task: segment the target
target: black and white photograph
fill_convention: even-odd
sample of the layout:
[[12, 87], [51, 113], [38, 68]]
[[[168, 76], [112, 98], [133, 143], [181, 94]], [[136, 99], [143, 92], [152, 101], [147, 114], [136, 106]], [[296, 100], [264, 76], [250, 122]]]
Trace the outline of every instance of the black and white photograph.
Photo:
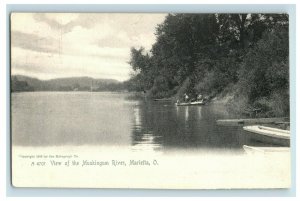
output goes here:
[[291, 187], [291, 165], [290, 98], [289, 15], [285, 13], [97, 13], [11, 12], [10, 17], [10, 108], [12, 179], [12, 185], [16, 187], [96, 188], [171, 189], [283, 189]]

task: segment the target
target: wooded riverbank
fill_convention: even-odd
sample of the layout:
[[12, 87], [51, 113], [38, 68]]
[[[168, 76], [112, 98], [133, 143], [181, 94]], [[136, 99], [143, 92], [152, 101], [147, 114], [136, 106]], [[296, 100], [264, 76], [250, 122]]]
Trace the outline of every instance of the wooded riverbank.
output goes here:
[[145, 96], [155, 99], [160, 98], [171, 98], [182, 101], [184, 100], [184, 94], [188, 94], [190, 99], [195, 99], [199, 94], [212, 100], [230, 97], [226, 102], [228, 109], [239, 114], [251, 117], [280, 117], [289, 115], [289, 64], [288, 60], [289, 52], [288, 28], [289, 24], [288, 16], [284, 14], [169, 14], [163, 23], [158, 25], [156, 32], [156, 41], [149, 52], [142, 47], [131, 49], [131, 56], [130, 63], [133, 71], [131, 79], [124, 83], [128, 90], [144, 92]]

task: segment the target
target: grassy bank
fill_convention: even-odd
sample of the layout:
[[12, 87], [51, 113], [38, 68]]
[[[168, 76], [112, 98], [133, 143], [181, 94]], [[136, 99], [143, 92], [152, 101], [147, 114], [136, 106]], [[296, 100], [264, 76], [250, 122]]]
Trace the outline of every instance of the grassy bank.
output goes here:
[[235, 86], [229, 91], [223, 92], [214, 97], [211, 102], [215, 104], [219, 104], [224, 105], [227, 110], [231, 113], [237, 114], [242, 117], [253, 118], [281, 117], [289, 117], [289, 94], [283, 94], [288, 92], [284, 91], [279, 91], [273, 92], [271, 96], [258, 98], [257, 100], [250, 102], [248, 97], [243, 94], [240, 94], [235, 91]]

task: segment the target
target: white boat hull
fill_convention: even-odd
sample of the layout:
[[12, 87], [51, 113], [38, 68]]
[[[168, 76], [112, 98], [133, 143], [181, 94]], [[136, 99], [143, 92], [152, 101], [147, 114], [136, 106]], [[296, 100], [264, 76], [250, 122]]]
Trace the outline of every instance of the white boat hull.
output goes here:
[[199, 105], [203, 105], [206, 103], [203, 101], [196, 101], [196, 102], [182, 103], [176, 103], [176, 106], [188, 106]]
[[290, 146], [290, 132], [286, 130], [279, 129], [268, 127], [263, 126], [259, 126], [255, 125], [256, 126], [246, 126], [242, 128], [244, 129], [246, 136], [247, 134], [248, 139], [255, 141], [258, 141], [269, 144], [284, 146]]

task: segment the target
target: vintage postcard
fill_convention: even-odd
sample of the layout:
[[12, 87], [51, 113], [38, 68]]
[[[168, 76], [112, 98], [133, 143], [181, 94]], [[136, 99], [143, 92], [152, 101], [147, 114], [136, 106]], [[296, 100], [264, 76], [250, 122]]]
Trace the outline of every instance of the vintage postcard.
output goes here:
[[12, 185], [16, 187], [114, 188], [177, 189], [242, 189], [265, 188], [290, 188], [291, 179], [290, 134], [289, 29], [289, 15], [282, 13], [273, 14], [257, 13], [211, 13], [207, 14], [191, 13], [23, 13], [13, 12], [10, 16], [11, 83], [11, 135]]

